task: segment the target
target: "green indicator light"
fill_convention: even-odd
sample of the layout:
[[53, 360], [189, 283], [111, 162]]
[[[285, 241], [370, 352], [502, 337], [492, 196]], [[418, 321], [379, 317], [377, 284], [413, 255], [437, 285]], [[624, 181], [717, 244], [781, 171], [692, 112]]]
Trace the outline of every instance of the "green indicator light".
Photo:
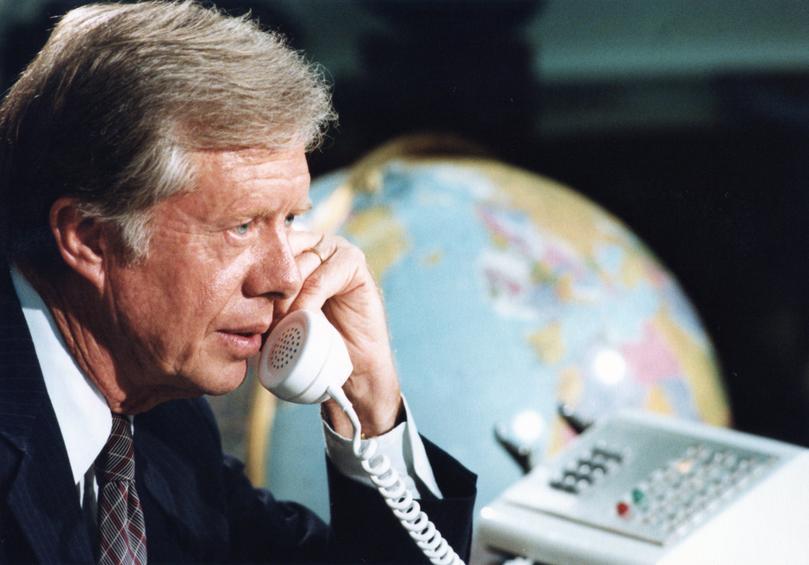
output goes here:
[[632, 498], [634, 503], [639, 504], [643, 503], [646, 497], [644, 492], [641, 490], [637, 488], [636, 488], [632, 490]]

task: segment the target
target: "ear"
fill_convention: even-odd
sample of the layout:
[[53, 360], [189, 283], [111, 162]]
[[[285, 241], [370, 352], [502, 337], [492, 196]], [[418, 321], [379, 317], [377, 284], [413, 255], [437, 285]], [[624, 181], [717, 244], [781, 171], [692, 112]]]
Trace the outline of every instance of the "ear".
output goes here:
[[85, 216], [80, 210], [78, 200], [72, 197], [60, 197], [51, 206], [49, 219], [51, 231], [54, 237], [59, 252], [65, 263], [99, 289], [103, 287], [105, 271], [104, 264], [109, 250], [108, 233], [106, 226], [95, 218]]

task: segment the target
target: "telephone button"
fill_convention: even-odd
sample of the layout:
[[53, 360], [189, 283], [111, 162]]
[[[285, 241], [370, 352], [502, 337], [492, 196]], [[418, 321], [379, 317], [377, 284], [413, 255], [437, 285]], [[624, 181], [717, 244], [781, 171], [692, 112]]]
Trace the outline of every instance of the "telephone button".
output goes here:
[[631, 493], [633, 502], [636, 504], [641, 505], [646, 502], [646, 495], [644, 491], [639, 488], [634, 488]]
[[578, 489], [575, 484], [575, 482], [570, 482], [565, 476], [563, 479], [557, 479], [553, 480], [549, 483], [551, 487], [555, 489], [560, 490], [574, 494], [578, 494]]

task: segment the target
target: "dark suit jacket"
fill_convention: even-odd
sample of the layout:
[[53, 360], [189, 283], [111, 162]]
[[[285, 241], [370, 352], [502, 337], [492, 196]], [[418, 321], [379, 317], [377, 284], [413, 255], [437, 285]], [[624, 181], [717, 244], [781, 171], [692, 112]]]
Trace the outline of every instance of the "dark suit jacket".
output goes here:
[[[312, 562], [424, 561], [423, 557], [376, 492], [343, 476], [328, 464], [332, 519], [330, 527], [301, 505], [275, 500], [269, 492], [251, 487], [238, 461], [222, 454], [219, 435], [212, 413], [204, 399], [169, 401], [135, 418], [136, 484], [144, 511], [150, 562]], [[93, 562], [91, 535], [83, 516], [57, 420], [48, 397], [32, 343], [5, 265], [0, 261], [0, 562]], [[469, 556], [475, 476], [426, 440], [428, 454], [445, 499], [433, 499], [426, 488], [420, 488], [422, 507], [463, 559]]]

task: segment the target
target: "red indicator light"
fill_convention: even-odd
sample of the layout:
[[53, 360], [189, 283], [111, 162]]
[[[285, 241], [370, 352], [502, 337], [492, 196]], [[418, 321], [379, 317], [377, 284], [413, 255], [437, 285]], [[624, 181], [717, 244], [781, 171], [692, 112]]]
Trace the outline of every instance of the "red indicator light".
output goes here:
[[622, 501], [617, 503], [616, 510], [619, 516], [624, 517], [628, 516], [630, 512], [630, 505]]

